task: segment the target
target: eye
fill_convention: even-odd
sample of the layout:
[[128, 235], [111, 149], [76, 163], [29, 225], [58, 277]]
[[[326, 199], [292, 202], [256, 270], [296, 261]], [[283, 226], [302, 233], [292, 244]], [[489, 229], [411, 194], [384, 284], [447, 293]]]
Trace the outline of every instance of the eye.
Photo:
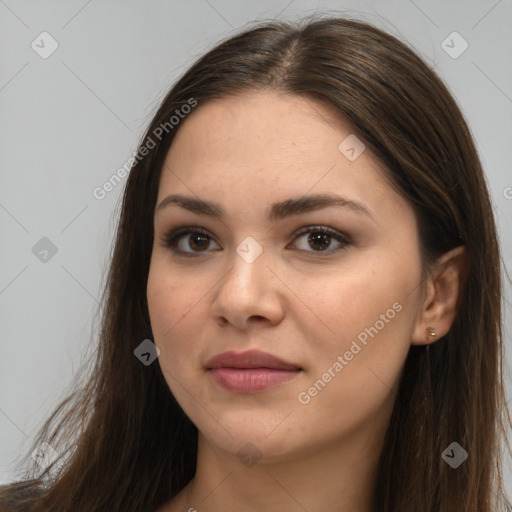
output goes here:
[[[314, 248], [314, 251], [310, 251], [306, 248], [300, 246], [299, 249], [309, 252], [320, 252], [332, 253], [347, 248], [345, 247], [349, 244], [348, 237], [337, 231], [323, 226], [311, 226], [306, 228], [305, 228], [298, 233], [295, 240], [301, 239], [305, 240], [305, 245]], [[338, 247], [334, 248], [329, 248], [332, 244], [333, 239], [338, 243]], [[307, 238], [303, 237], [308, 234]]]
[[[207, 252], [212, 242], [220, 248], [206, 230], [201, 227], [182, 227], [168, 233], [160, 239], [164, 247], [170, 248], [174, 253], [188, 257], [191, 256], [196, 256], [203, 252]], [[337, 231], [323, 226], [310, 226], [303, 229], [295, 236], [294, 240], [304, 239], [306, 244], [314, 250], [312, 251], [302, 247], [297, 247], [301, 250], [308, 252], [317, 252], [332, 253], [346, 248], [349, 243], [348, 237]], [[333, 240], [337, 242], [338, 247], [331, 248]], [[307, 239], [304, 235], [308, 235]]]
[[[183, 227], [170, 232], [160, 239], [164, 246], [170, 249], [177, 254], [188, 256], [192, 256], [202, 252], [206, 252], [210, 244], [213, 240], [204, 229], [197, 227]], [[192, 249], [192, 251], [188, 251], [187, 249]]]

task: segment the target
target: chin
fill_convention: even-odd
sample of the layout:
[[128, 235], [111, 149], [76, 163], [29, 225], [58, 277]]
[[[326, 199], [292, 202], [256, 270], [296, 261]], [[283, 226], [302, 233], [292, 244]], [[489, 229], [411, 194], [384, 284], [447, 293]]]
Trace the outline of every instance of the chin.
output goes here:
[[299, 458], [303, 447], [301, 441], [289, 435], [293, 429], [283, 427], [280, 423], [284, 419], [279, 415], [269, 413], [264, 415], [256, 413], [239, 412], [234, 414], [221, 415], [217, 417], [220, 425], [214, 421], [198, 426], [201, 435], [205, 437], [209, 443], [221, 450], [242, 459], [246, 458], [261, 459], [261, 462], [276, 462], [282, 459], [289, 459], [295, 452]]

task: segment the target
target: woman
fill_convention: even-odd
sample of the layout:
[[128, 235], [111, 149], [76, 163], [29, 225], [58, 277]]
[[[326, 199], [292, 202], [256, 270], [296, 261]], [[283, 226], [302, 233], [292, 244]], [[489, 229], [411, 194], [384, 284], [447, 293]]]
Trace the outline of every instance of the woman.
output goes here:
[[512, 510], [501, 488], [499, 435], [509, 418], [503, 391], [500, 256], [491, 204], [478, 155], [461, 112], [438, 76], [402, 42], [367, 23], [342, 19], [322, 19], [294, 24], [274, 22], [248, 30], [222, 43], [198, 60], [171, 89], [145, 133], [128, 179], [105, 296], [104, 313], [96, 365], [84, 388], [57, 409], [42, 429], [33, 447], [48, 442], [61, 455], [40, 478], [5, 488], [5, 510], [58, 511], [282, 511], [435, 512]]

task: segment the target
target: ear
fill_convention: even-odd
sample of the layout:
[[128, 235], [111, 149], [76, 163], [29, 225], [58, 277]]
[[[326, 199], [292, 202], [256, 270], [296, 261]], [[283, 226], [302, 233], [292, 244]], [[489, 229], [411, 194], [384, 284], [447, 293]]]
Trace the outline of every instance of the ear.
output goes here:
[[[433, 271], [427, 279], [425, 295], [418, 314], [411, 341], [411, 345], [421, 345], [433, 343], [447, 334], [451, 327], [456, 315], [461, 294], [469, 269], [469, 260], [464, 246], [460, 246], [442, 255], [438, 260]], [[427, 335], [427, 328], [435, 328], [435, 335]]]

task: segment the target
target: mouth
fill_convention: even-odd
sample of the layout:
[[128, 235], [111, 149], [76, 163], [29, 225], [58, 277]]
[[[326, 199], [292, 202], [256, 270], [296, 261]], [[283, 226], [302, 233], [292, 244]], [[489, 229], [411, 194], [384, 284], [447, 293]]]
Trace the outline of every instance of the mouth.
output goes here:
[[251, 393], [264, 391], [289, 381], [304, 371], [300, 366], [286, 361], [267, 353], [252, 350], [238, 353], [232, 351], [219, 354], [208, 361], [206, 367], [216, 383], [225, 390], [241, 393]]

